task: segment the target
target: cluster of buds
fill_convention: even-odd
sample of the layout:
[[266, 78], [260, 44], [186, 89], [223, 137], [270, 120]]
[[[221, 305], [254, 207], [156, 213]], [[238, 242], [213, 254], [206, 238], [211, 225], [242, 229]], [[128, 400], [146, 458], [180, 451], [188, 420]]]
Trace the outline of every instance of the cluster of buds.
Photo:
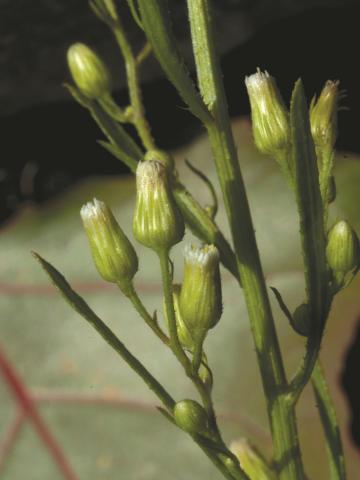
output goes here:
[[328, 234], [326, 253], [328, 263], [332, 271], [334, 283], [336, 288], [340, 288], [344, 286], [350, 275], [350, 281], [352, 276], [360, 266], [360, 249], [359, 240], [356, 234], [349, 224], [343, 220], [336, 223], [330, 230]]
[[111, 87], [111, 76], [109, 70], [98, 55], [86, 45], [81, 43], [75, 43], [69, 49], [67, 55], [69, 69], [75, 84], [81, 92], [90, 99], [100, 99], [108, 97], [110, 95]]
[[[191, 246], [185, 249], [185, 261], [182, 287], [175, 285], [173, 291], [174, 306], [179, 342], [190, 351], [194, 351], [197, 347], [201, 347], [208, 331], [216, 325], [222, 313], [222, 300], [218, 249], [212, 245], [206, 245], [199, 247]], [[137, 169], [137, 193], [133, 224], [133, 232], [136, 239], [142, 244], [158, 253], [162, 251], [168, 253], [172, 246], [182, 239], [184, 232], [184, 222], [172, 197], [166, 167], [161, 163], [154, 160], [140, 162]], [[95, 200], [81, 208], [81, 215], [95, 264], [101, 276], [107, 281], [117, 283], [125, 294], [138, 268], [138, 260], [135, 250], [116, 221], [110, 209], [102, 202]]]

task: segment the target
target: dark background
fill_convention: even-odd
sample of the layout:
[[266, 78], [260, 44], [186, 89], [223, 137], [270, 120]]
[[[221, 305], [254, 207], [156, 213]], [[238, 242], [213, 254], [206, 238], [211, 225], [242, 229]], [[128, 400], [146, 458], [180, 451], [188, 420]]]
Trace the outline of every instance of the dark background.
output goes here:
[[[67, 46], [77, 40], [91, 41], [112, 65], [117, 57], [108, 32], [87, 12], [86, 1], [71, 1], [43, 0], [36, 3], [36, 7], [30, 2], [0, 0], [0, 24], [5, 27], [0, 35], [0, 64], [3, 74], [0, 84], [0, 128], [1, 150], [0, 177], [0, 222], [6, 222], [26, 202], [45, 202], [85, 176], [123, 173], [126, 169], [94, 142], [102, 136], [86, 111], [73, 102], [61, 88], [61, 83], [68, 78], [64, 59]], [[219, 46], [223, 52], [222, 63], [231, 116], [248, 115], [249, 107], [244, 86], [244, 76], [253, 73], [257, 67], [268, 70], [277, 79], [285, 100], [289, 99], [293, 83], [299, 76], [303, 78], [309, 98], [320, 89], [327, 79], [339, 79], [347, 94], [340, 116], [339, 150], [360, 153], [359, 117], [360, 113], [360, 75], [358, 65], [360, 5], [356, 2], [302, 2], [301, 6], [295, 2], [218, 0], [215, 5], [219, 32]], [[144, 101], [154, 135], [160, 147], [167, 149], [178, 147], [193, 137], [202, 129], [183, 107], [172, 86], [160, 76], [154, 61], [145, 67]], [[352, 437], [360, 447], [360, 395], [357, 385], [360, 360], [360, 327], [357, 337], [344, 362], [343, 385], [353, 409]], [[183, 46], [188, 50], [186, 39], [187, 28], [183, 10], [177, 1], [173, 0], [176, 28]], [[116, 98], [125, 103], [126, 92], [121, 78], [116, 80]], [[130, 36], [139, 44], [136, 28]]]

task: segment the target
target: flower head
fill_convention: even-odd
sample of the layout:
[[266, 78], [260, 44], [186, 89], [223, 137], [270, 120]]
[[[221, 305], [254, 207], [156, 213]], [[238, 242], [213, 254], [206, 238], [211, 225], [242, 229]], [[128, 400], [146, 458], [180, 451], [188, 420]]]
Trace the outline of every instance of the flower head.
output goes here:
[[132, 245], [117, 222], [108, 206], [103, 202], [95, 199], [82, 207], [80, 213], [88, 240], [95, 265], [101, 276], [107, 281], [118, 284], [121, 288], [125, 288], [131, 283], [134, 276], [138, 269], [138, 260], [137, 255]]

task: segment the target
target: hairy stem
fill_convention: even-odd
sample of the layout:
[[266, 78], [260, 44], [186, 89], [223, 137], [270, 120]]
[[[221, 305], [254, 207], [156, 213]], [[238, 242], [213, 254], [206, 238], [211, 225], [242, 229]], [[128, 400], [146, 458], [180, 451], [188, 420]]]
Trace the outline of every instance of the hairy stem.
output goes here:
[[266, 398], [274, 448], [274, 457], [281, 480], [303, 479], [304, 475], [299, 446], [294, 408], [286, 402], [286, 398], [282, 393], [287, 385], [282, 359], [257, 246], [245, 188], [239, 166], [235, 144], [232, 134], [218, 56], [215, 47], [208, 2], [207, 0], [188, 0], [188, 4], [194, 50], [201, 93], [213, 116], [213, 120], [206, 125], [210, 139], [227, 214], [231, 229], [238, 269], [248, 310]]

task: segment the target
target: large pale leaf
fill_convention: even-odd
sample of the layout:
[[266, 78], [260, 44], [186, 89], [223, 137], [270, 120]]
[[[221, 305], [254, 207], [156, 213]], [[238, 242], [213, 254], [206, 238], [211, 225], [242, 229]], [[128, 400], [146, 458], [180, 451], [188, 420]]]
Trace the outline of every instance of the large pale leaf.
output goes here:
[[[1, 344], [28, 386], [77, 393], [93, 398], [94, 402], [79, 403], [40, 403], [42, 413], [81, 479], [92, 480], [122, 478], [129, 480], [145, 480], [220, 479], [219, 474], [191, 440], [165, 420], [153, 407], [157, 403], [152, 394], [96, 333], [64, 303], [31, 256], [29, 250], [35, 250], [62, 271], [72, 285], [169, 390], [178, 399], [196, 394], [172, 357], [146, 327], [117, 289], [101, 281], [92, 263], [78, 213], [82, 204], [95, 196], [108, 202], [116, 213], [119, 221], [130, 237], [134, 194], [134, 179], [108, 179], [86, 180], [44, 208], [27, 207], [12, 224], [3, 230], [0, 239], [1, 262], [0, 277]], [[210, 334], [206, 344], [215, 379], [215, 401], [226, 440], [247, 436], [270, 454], [265, 406], [242, 294], [229, 273], [223, 271], [225, 309], [221, 322]], [[268, 285], [279, 289], [291, 309], [303, 301], [303, 282], [296, 209], [290, 193], [274, 161], [257, 154], [252, 145], [249, 124], [244, 120], [234, 125]], [[355, 323], [360, 313], [359, 278], [335, 301], [325, 338], [322, 357], [338, 410], [345, 443], [350, 479], [356, 480], [360, 465], [359, 458], [347, 434], [349, 415], [339, 382], [344, 352], [351, 339]], [[28, 425], [22, 432], [4, 471], [4, 478], [14, 480], [61, 479], [60, 475], [32, 429]], [[307, 388], [299, 410], [300, 431], [308, 473], [311, 479], [328, 479], [320, 425], [311, 391]], [[339, 196], [333, 215], [338, 218], [345, 216], [360, 231], [360, 163], [357, 158], [338, 159], [337, 175]], [[135, 279], [138, 290], [149, 310], [157, 309], [162, 321], [162, 304], [158, 265], [153, 253], [137, 245], [140, 261], [140, 271]], [[210, 201], [206, 188], [184, 165], [185, 156], [215, 180], [209, 148], [205, 140], [201, 139], [176, 155], [181, 176], [202, 203]], [[289, 373], [293, 371], [303, 352], [303, 342], [290, 328], [274, 302], [278, 330]], [[0, 432], [4, 430], [15, 408], [4, 383], [0, 382]], [[174, 250], [176, 279], [181, 280], [181, 245]], [[109, 406], [110, 400], [121, 396], [124, 400], [120, 406]], [[227, 232], [224, 211], [220, 210], [219, 222]], [[95, 404], [99, 395], [107, 399], [108, 404]], [[194, 241], [188, 233], [185, 241]]]

